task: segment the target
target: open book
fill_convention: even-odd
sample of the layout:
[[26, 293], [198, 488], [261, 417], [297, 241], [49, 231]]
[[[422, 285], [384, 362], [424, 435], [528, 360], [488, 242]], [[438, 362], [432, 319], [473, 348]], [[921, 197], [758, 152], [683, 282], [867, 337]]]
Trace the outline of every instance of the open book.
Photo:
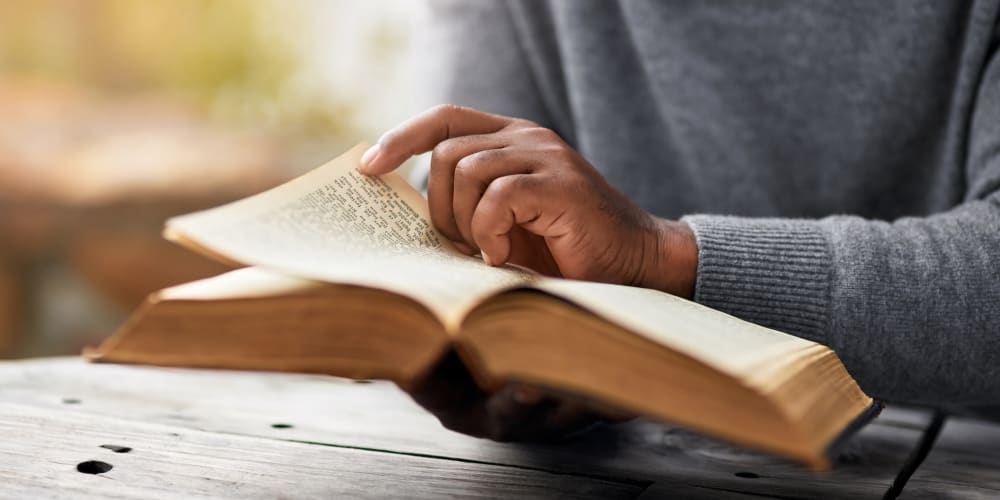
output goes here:
[[683, 299], [649, 289], [548, 278], [514, 267], [490, 267], [455, 250], [430, 224], [426, 200], [396, 173], [370, 179], [355, 171], [365, 146], [360, 145], [326, 165], [274, 189], [224, 206], [168, 220], [165, 236], [207, 256], [245, 268], [216, 277], [162, 290], [151, 297], [116, 334], [88, 356], [94, 361], [219, 368], [311, 372], [358, 378], [385, 378], [412, 389], [447, 355], [454, 350], [484, 390], [491, 391], [511, 381], [535, 384], [685, 426], [742, 445], [787, 456], [819, 469], [829, 465], [827, 449], [873, 413], [874, 402], [860, 390], [832, 351], [821, 345], [749, 323]]

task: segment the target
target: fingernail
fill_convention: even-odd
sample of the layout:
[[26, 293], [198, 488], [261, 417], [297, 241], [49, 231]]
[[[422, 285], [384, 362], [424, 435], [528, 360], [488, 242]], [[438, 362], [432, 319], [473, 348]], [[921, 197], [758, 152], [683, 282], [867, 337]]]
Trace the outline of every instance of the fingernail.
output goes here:
[[493, 267], [493, 262], [489, 255], [485, 252], [486, 251], [480, 250], [483, 261], [488, 265]]
[[379, 154], [381, 149], [380, 144], [376, 143], [376, 144], [370, 147], [362, 156], [360, 160], [362, 167], [370, 167], [371, 164]]

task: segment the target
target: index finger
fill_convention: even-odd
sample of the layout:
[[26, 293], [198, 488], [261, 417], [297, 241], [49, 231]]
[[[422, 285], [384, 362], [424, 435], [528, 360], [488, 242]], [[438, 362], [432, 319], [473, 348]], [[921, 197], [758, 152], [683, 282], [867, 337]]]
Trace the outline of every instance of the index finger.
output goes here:
[[439, 143], [451, 138], [468, 135], [493, 133], [502, 129], [512, 122], [512, 118], [480, 111], [470, 108], [452, 105], [439, 105], [415, 116], [383, 135], [377, 144], [373, 146], [362, 156], [360, 170], [364, 175], [380, 175], [393, 170], [413, 155], [420, 154], [431, 150]]

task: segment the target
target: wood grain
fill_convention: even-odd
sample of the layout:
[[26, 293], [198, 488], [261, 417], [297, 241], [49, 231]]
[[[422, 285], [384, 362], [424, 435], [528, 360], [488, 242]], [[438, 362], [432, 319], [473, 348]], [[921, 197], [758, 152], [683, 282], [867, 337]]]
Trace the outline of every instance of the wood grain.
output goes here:
[[946, 499], [1000, 499], [1000, 424], [964, 418], [949, 417], [933, 449], [905, 487], [900, 498], [909, 499], [923, 498]]
[[753, 493], [745, 493], [708, 486], [695, 486], [678, 483], [659, 482], [644, 490], [637, 500], [671, 500], [675, 499], [696, 500], [716, 500], [720, 499], [733, 500], [759, 500], [763, 497], [770, 498], [788, 498], [783, 497], [764, 495]]
[[[5, 458], [0, 464], [3, 495], [27, 498], [55, 497], [78, 498], [198, 498], [236, 497], [251, 498], [439, 498], [451, 496], [470, 498], [549, 498], [557, 496], [576, 498], [634, 498], [646, 485], [594, 478], [554, 474], [540, 471], [340, 448], [318, 446], [261, 438], [225, 435], [73, 412], [58, 412], [8, 403], [0, 403], [0, 452]], [[100, 474], [78, 473], [77, 464], [95, 460], [111, 465], [112, 469]], [[120, 454], [100, 446], [107, 444], [127, 444], [132, 450]]]
[[[188, 429], [226, 437], [251, 437], [353, 450], [379, 450], [399, 454], [460, 461], [488, 466], [497, 465], [564, 474], [574, 474], [639, 484], [660, 483], [730, 492], [791, 497], [838, 497], [879, 498], [920, 435], [913, 425], [884, 425], [876, 422], [849, 442], [833, 471], [819, 475], [774, 457], [746, 452], [661, 423], [642, 421], [600, 429], [571, 442], [553, 445], [513, 445], [471, 438], [447, 431], [394, 386], [383, 383], [359, 384], [336, 378], [319, 376], [174, 369], [112, 365], [89, 365], [75, 358], [0, 363], [0, 401], [18, 404], [48, 414], [67, 414], [81, 418], [111, 418], [115, 422], [138, 422]], [[65, 398], [77, 399], [78, 404], [64, 404]], [[276, 429], [271, 424], [288, 424]], [[237, 457], [242, 452], [230, 449]]]

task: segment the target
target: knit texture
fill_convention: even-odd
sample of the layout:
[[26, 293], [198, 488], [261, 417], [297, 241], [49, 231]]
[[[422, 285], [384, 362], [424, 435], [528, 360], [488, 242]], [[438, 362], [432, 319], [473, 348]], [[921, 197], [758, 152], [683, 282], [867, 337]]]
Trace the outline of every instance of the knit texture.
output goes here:
[[689, 216], [681, 219], [693, 227], [699, 246], [698, 277], [694, 300], [756, 323], [825, 344], [829, 310], [829, 263], [831, 259], [828, 239], [815, 225], [799, 221], [782, 219], [745, 219], [730, 217]]
[[697, 1], [514, 0], [503, 2], [442, 2], [436, 5], [428, 51], [440, 64], [429, 65], [439, 100], [533, 120], [558, 132], [636, 204], [660, 217], [684, 219], [696, 234], [700, 254], [695, 300], [739, 317], [830, 345], [868, 394], [887, 400], [955, 406], [1000, 405], [1000, 57], [997, 53], [999, 0], [854, 0], [701, 2]]

